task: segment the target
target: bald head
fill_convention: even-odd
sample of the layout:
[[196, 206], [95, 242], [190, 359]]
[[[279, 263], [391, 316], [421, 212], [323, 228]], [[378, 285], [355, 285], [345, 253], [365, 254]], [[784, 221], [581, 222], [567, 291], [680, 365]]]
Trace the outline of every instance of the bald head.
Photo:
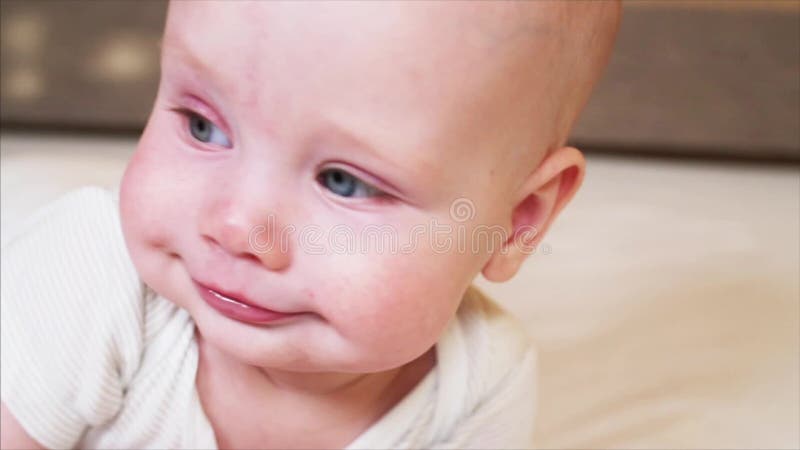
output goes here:
[[620, 22], [621, 8], [620, 2], [615, 0], [604, 1], [583, 1], [549, 2], [542, 6], [543, 15], [555, 27], [553, 39], [553, 87], [555, 91], [555, 132], [552, 145], [557, 146], [564, 145], [568, 134], [586, 103], [592, 90], [608, 62]]
[[518, 66], [517, 80], [511, 82], [516, 88], [515, 102], [532, 115], [519, 111], [522, 117], [546, 124], [546, 130], [533, 126], [540, 138], [532, 145], [542, 151], [533, 153], [540, 157], [545, 151], [564, 145], [572, 128], [608, 62], [618, 29], [621, 15], [621, 4], [618, 0], [595, 1], [577, 1], [490, 2], [493, 14], [483, 15], [485, 36], [491, 47], [497, 50], [504, 49]]

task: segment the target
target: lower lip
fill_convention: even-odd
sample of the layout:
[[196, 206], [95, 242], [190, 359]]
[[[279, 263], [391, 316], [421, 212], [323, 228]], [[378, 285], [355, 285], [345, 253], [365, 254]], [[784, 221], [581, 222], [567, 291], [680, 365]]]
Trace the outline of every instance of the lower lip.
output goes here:
[[300, 315], [300, 313], [283, 313], [249, 305], [230, 298], [202, 285], [195, 283], [198, 290], [202, 298], [213, 308], [224, 315], [235, 320], [247, 323], [259, 325], [269, 324], [284, 319]]

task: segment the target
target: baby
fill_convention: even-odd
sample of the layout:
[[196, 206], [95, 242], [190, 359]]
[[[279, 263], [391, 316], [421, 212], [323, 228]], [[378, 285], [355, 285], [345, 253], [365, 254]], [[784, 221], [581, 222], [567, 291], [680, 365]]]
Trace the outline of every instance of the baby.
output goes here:
[[[162, 43], [161, 80], [153, 111], [117, 193], [89, 187], [71, 193], [37, 213], [2, 252], [2, 443], [4, 447], [160, 448], [529, 448], [535, 402], [535, 354], [516, 321], [470, 285], [478, 273], [495, 282], [511, 278], [579, 187], [585, 171], [582, 153], [564, 143], [608, 57], [620, 17], [618, 2], [378, 2], [372, 3], [172, 2]], [[366, 246], [363, 230], [381, 230]]]

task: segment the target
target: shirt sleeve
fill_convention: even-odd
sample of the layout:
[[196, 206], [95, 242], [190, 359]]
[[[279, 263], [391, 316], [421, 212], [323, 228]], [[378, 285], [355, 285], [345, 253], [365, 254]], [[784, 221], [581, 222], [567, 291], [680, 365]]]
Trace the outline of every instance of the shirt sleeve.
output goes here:
[[70, 448], [76, 446], [87, 428], [99, 426], [113, 418], [122, 405], [126, 386], [137, 369], [142, 346], [143, 287], [129, 258], [120, 227], [116, 197], [111, 192], [98, 188], [84, 188], [68, 194], [39, 211], [24, 224], [23, 231], [3, 246], [0, 270], [0, 315], [2, 386], [2, 400], [29, 435], [43, 445], [52, 448]]
[[441, 449], [533, 449], [533, 433], [536, 405], [536, 354], [532, 348], [523, 358], [515, 370], [502, 379], [470, 413], [458, 422], [447, 440], [436, 443], [431, 447]]
[[537, 353], [521, 323], [476, 288], [471, 288], [467, 293], [458, 314], [458, 332], [453, 333], [448, 338], [458, 337], [459, 343], [450, 342], [448, 346], [451, 360], [462, 361], [461, 367], [446, 360], [440, 361], [443, 370], [450, 366], [448, 380], [443, 380], [439, 390], [451, 392], [441, 396], [449, 412], [441, 415], [451, 417], [450, 424], [442, 427], [443, 432], [437, 432], [432, 448], [463, 449], [525, 449], [533, 447], [533, 435], [537, 398]]

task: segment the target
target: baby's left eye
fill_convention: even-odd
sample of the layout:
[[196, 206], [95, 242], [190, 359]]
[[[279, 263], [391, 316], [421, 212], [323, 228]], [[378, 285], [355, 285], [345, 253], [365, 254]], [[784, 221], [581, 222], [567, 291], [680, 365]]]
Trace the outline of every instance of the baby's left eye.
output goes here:
[[190, 113], [188, 117], [188, 125], [192, 136], [199, 141], [205, 143], [210, 143], [230, 148], [231, 144], [229, 138], [217, 126], [207, 119], [195, 113]]
[[333, 168], [324, 170], [318, 175], [317, 180], [322, 186], [338, 196], [349, 198], [365, 198], [383, 196], [384, 192], [370, 185], [351, 174], [341, 169]]

